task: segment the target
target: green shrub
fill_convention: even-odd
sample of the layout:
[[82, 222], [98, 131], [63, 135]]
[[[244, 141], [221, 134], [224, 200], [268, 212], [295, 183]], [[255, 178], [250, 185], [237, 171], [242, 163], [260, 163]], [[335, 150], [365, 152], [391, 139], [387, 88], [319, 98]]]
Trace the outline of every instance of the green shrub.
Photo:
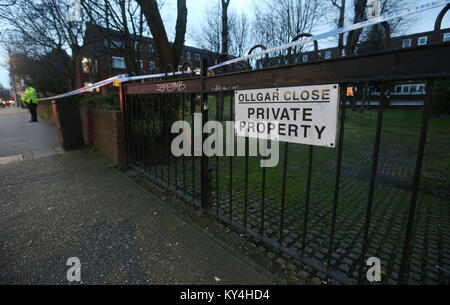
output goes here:
[[88, 94], [84, 96], [80, 99], [80, 107], [91, 108], [101, 109], [116, 110], [120, 110], [120, 102], [118, 93], [109, 93], [105, 94], [99, 93], [101, 94]]

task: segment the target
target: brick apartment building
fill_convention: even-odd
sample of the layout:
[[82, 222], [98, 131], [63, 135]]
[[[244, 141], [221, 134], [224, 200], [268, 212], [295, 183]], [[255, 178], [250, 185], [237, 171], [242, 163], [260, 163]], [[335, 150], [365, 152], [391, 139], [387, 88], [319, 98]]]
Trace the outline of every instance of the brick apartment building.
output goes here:
[[[77, 58], [76, 73], [76, 87], [78, 88], [100, 80], [106, 79], [112, 76], [126, 73], [126, 68], [124, 56], [125, 37], [120, 32], [103, 28], [93, 24], [87, 24], [85, 36], [85, 46], [83, 55]], [[158, 58], [157, 53], [153, 39], [148, 37], [140, 36], [135, 39], [135, 47], [139, 49], [140, 57], [140, 75], [155, 73], [159, 71], [164, 72], [164, 68], [158, 67]], [[188, 61], [192, 70], [200, 67], [201, 58], [206, 58], [209, 63], [213, 63], [221, 54], [202, 49], [188, 46], [184, 46], [180, 60], [181, 65], [174, 69], [181, 70], [183, 63]]]
[[[433, 30], [428, 32], [425, 32], [408, 35], [393, 37], [390, 40], [390, 49], [412, 48], [417, 47], [424, 46], [431, 43], [434, 39], [434, 34]], [[319, 45], [319, 49], [317, 53], [313, 51], [302, 52], [301, 54], [295, 57], [295, 63], [306, 63], [315, 60], [328, 60], [346, 56], [345, 51], [345, 45], [341, 55], [338, 48], [338, 47], [320, 49], [320, 41], [318, 41]], [[440, 30], [436, 42], [450, 42], [450, 28]], [[275, 66], [280, 65], [286, 62], [286, 58], [272, 57], [269, 60], [269, 66]], [[265, 59], [258, 59], [256, 63], [257, 67], [262, 68]]]

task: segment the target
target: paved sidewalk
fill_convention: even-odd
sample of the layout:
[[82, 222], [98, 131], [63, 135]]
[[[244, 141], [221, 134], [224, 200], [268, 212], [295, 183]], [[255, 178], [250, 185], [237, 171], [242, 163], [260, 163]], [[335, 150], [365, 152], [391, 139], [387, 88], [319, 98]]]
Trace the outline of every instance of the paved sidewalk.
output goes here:
[[45, 122], [41, 121], [34, 123], [30, 123], [30, 112], [26, 109], [11, 107], [0, 108], [0, 159], [5, 160], [25, 160], [36, 159], [60, 153], [63, 152], [58, 143], [57, 133], [55, 128]]
[[185, 221], [155, 196], [137, 186], [114, 168], [110, 162], [99, 154], [82, 150], [38, 159], [6, 164], [0, 167], [0, 284], [68, 284], [66, 277], [67, 269], [66, 262], [69, 257], [78, 257], [81, 262], [81, 279], [84, 284], [273, 284], [271, 275], [235, 253]]

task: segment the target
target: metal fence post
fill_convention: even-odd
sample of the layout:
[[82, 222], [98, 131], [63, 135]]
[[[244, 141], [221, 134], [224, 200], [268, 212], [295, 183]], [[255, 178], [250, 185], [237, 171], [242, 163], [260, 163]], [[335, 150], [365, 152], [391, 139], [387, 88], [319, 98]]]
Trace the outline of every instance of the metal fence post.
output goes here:
[[416, 206], [420, 182], [424, 153], [426, 141], [430, 108], [432, 100], [433, 79], [428, 79], [426, 85], [426, 97], [423, 112], [423, 116], [421, 125], [421, 129], [415, 170], [412, 193], [409, 210], [402, 254], [401, 258], [398, 284], [407, 284], [408, 280], [410, 245], [414, 223]]
[[202, 116], [202, 143], [201, 166], [201, 207], [204, 209], [211, 209], [210, 190], [210, 186], [208, 166], [208, 156], [206, 156], [203, 150], [203, 144], [207, 138], [207, 134], [203, 133], [203, 128], [204, 124], [208, 121], [208, 95], [205, 91], [205, 79], [207, 76], [207, 69], [208, 65], [207, 60], [203, 57], [201, 64], [201, 75], [202, 79], [201, 84], [201, 94], [200, 105]]
[[122, 169], [124, 170], [128, 169], [128, 159], [127, 142], [128, 140], [126, 136], [126, 132], [125, 129], [127, 125], [125, 111], [125, 88], [124, 83], [121, 82], [119, 88], [120, 109], [121, 113], [121, 126], [122, 144], [123, 158], [124, 164]]

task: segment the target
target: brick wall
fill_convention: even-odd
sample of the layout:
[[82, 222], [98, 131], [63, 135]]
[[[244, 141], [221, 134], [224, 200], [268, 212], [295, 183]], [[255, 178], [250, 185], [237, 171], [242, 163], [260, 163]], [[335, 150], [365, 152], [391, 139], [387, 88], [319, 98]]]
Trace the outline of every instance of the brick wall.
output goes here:
[[[99, 149], [101, 153], [111, 160], [116, 166], [121, 167], [125, 166], [124, 141], [122, 132], [121, 111], [86, 108], [80, 108], [80, 113], [82, 125], [84, 141], [86, 145], [92, 145]], [[53, 112], [51, 102], [42, 102], [38, 104], [37, 111], [40, 118], [50, 123], [54, 124]]]
[[44, 102], [39, 102], [38, 106], [37, 107], [37, 113], [40, 118], [54, 125], [54, 119], [53, 112], [52, 108], [51, 101], [46, 101]]
[[122, 131], [121, 113], [118, 111], [98, 109], [88, 108], [81, 108], [80, 110], [83, 132], [84, 140], [86, 145], [93, 145], [96, 147], [117, 166], [121, 167], [125, 165], [124, 147], [124, 143]]

